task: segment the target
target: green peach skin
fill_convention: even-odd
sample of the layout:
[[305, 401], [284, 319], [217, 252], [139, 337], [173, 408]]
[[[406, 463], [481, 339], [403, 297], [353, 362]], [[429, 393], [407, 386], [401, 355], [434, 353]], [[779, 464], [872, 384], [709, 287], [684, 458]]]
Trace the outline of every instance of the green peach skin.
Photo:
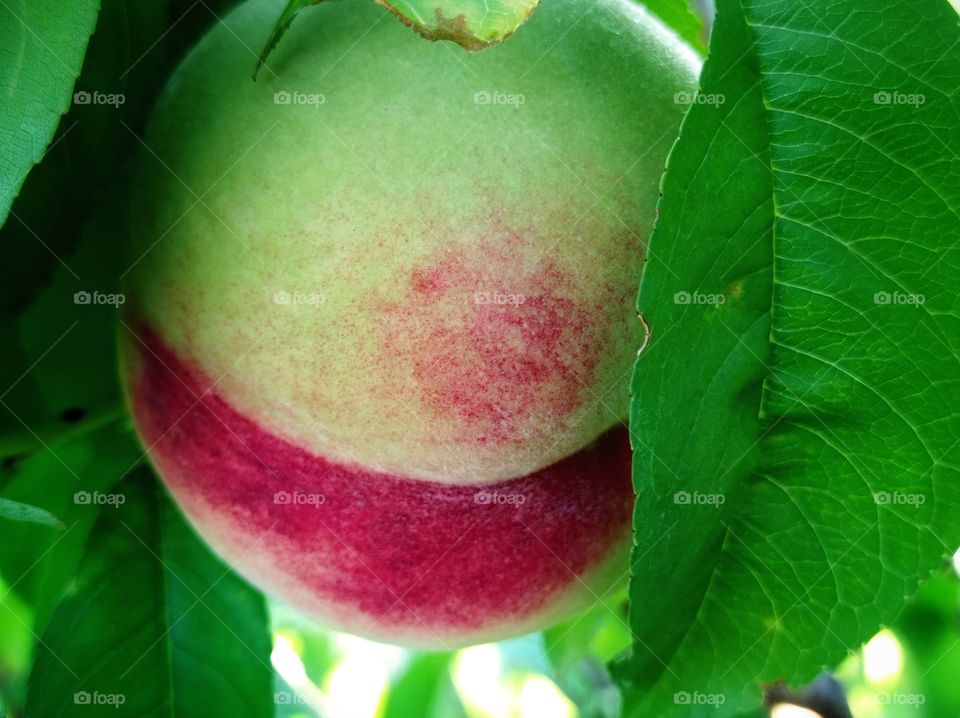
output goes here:
[[672, 34], [630, 0], [549, 0], [502, 46], [472, 54], [449, 42], [425, 42], [373, 3], [351, 0], [305, 10], [253, 83], [250, 72], [283, 2], [256, 0], [244, 4], [209, 34], [182, 64], [156, 108], [148, 133], [145, 166], [136, 189], [134, 266], [128, 282], [136, 311], [178, 352], [201, 365], [233, 405], [268, 429], [326, 457], [414, 477], [466, 485], [527, 475], [580, 450], [627, 416], [627, 379], [642, 332], [632, 308], [663, 165], [684, 110], [673, 97], [694, 87], [696, 59]]

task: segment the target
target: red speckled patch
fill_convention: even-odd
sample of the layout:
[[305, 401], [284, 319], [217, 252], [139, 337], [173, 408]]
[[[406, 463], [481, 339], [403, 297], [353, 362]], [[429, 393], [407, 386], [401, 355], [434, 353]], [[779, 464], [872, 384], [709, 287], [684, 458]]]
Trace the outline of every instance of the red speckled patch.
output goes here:
[[594, 375], [604, 347], [611, 339], [611, 322], [601, 303], [574, 300], [584, 290], [551, 259], [530, 255], [536, 247], [502, 226], [493, 229], [491, 240], [472, 247], [448, 250], [413, 271], [401, 300], [384, 302], [381, 307], [387, 329], [382, 355], [385, 361], [408, 363], [418, 388], [417, 402], [429, 414], [461, 427], [456, 436], [461, 443], [504, 445], [528, 441], [542, 431], [550, 431], [566, 422], [584, 402], [582, 393], [594, 391]]
[[[131, 394], [137, 426], [170, 490], [183, 506], [204, 505], [266, 548], [284, 546], [269, 558], [274, 567], [310, 594], [366, 614], [384, 626], [428, 626], [454, 630], [514, 621], [537, 612], [554, 595], [603, 558], [629, 531], [632, 500], [628, 438], [624, 428], [613, 430], [588, 449], [526, 477], [480, 486], [453, 486], [389, 475], [328, 461], [271, 434], [237, 412], [211, 388], [211, 381], [187, 361], [175, 355], [156, 334], [141, 326]], [[227, 547], [223, 552], [243, 572], [245, 555], [239, 548]]]

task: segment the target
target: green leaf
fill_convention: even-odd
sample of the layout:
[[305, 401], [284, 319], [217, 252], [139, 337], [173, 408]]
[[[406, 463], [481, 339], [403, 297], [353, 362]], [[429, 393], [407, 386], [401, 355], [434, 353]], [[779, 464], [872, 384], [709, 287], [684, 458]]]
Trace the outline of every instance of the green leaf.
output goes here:
[[919, 582], [960, 544], [960, 413], [960, 331], [956, 286], [960, 161], [951, 149], [960, 145], [960, 31], [954, 11], [944, 2], [866, 2], [721, 1], [700, 91], [668, 163], [659, 223], [651, 241], [638, 302], [652, 337], [635, 370], [631, 419], [637, 499], [630, 596], [634, 651], [615, 668], [627, 696], [628, 715], [726, 715], [757, 707], [760, 683], [781, 679], [800, 686], [892, 620]]
[[6, 221], [12, 203], [32, 166], [40, 160], [53, 136], [62, 115], [70, 105], [74, 82], [80, 70], [88, 40], [94, 28], [98, 11], [98, 0], [81, 0], [65, 3], [52, 0], [32, 0], [28, 2], [0, 4], [0, 98], [0, 146], [4, 147], [0, 169], [0, 226]]
[[150, 108], [174, 67], [197, 38], [238, 0], [207, 0], [203, 3], [180, 0], [103, 0], [74, 91], [89, 102], [71, 104], [41, 162], [28, 175], [11, 209], [14, 215], [0, 230], [0, 314], [22, 311], [57, 269], [70, 275], [78, 284], [90, 287], [90, 280], [83, 268], [76, 265], [72, 254], [80, 241], [87, 218], [104, 203], [112, 205], [106, 239], [113, 240], [103, 257], [124, 255], [123, 222], [117, 220], [126, 216], [125, 188], [129, 185], [130, 155], [141, 147], [136, 135], [143, 130]]
[[450, 674], [451, 655], [444, 653], [422, 653], [413, 656], [409, 665], [388, 691], [386, 705], [382, 713], [383, 718], [406, 718], [414, 715], [427, 716], [434, 715], [457, 716], [464, 715], [463, 709], [457, 701], [456, 708], [446, 704], [442, 713], [434, 709], [437, 703], [450, 696], [452, 684]]
[[[666, 672], [697, 616], [711, 580], [711, 570], [725, 539], [725, 522], [742, 478], [756, 463], [756, 439], [762, 428], [758, 413], [761, 385], [767, 366], [771, 281], [773, 201], [761, 91], [745, 27], [735, 6], [718, 15], [711, 56], [703, 67], [701, 96], [715, 101], [693, 103], [668, 161], [659, 221], [650, 242], [637, 307], [651, 327], [651, 341], [638, 361], [632, 384], [631, 433], [634, 449], [634, 483], [638, 496], [634, 519], [635, 548], [631, 558], [630, 624], [638, 640], [625, 678], [631, 688], [645, 692]], [[693, 504], [693, 492], [718, 499], [711, 504]], [[693, 297], [724, 297], [711, 304], [693, 304]], [[691, 692], [693, 688], [679, 685], [676, 690]]]
[[163, 2], [138, 3], [133, 0], [102, 0], [95, 31], [88, 44], [81, 71], [75, 83], [73, 100], [41, 162], [31, 171], [12, 206], [12, 217], [0, 230], [0, 310], [18, 311], [27, 306], [54, 270], [64, 270], [83, 281], [83, 272], [75, 266], [71, 254], [81, 238], [85, 221], [114, 182], [123, 187], [119, 174], [136, 140], [129, 128], [140, 127], [164, 77], [159, 64], [164, 59], [164, 44], [158, 42], [166, 30], [167, 14]]
[[114, 420], [88, 433], [56, 439], [46, 436], [27, 434], [38, 442], [36, 450], [23, 456], [7, 457], [0, 472], [0, 494], [6, 499], [38, 507], [62, 519], [66, 529], [54, 533], [48, 527], [22, 522], [0, 522], [0, 546], [17, 546], [17, 551], [0, 551], [0, 571], [10, 590], [28, 602], [37, 613], [35, 629], [40, 630], [73, 574], [83, 544], [100, 508], [100, 502], [84, 500], [107, 492], [120, 477], [134, 469], [142, 461], [142, 451], [127, 422]]
[[64, 520], [68, 530], [59, 536], [40, 526], [0, 522], [0, 545], [17, 545], [18, 551], [0, 551], [0, 572], [20, 595], [37, 607], [39, 629], [70, 575], [84, 537], [94, 517], [90, 507], [75, 504], [74, 493], [104, 491], [142, 460], [142, 452], [122, 405], [114, 351], [117, 327], [115, 307], [76, 303], [73, 296], [78, 291], [117, 292], [116, 282], [123, 266], [120, 253], [112, 250], [117, 244], [116, 221], [109, 211], [100, 211], [87, 228], [85, 239], [70, 260], [82, 283], [62, 266], [28, 309], [17, 318], [0, 322], [0, 413], [0, 496], [43, 508]]
[[706, 42], [706, 30], [702, 20], [691, 8], [689, 0], [641, 0], [643, 5], [667, 25], [675, 31], [679, 36], [703, 55], [707, 49]]
[[532, 13], [537, 7], [539, 0], [376, 0], [421, 35], [430, 40], [450, 40], [469, 50], [479, 50], [496, 44], [508, 38]]
[[612, 681], [605, 663], [623, 651], [630, 642], [629, 628], [620, 614], [626, 615], [625, 596], [616, 600], [607, 599], [588, 611], [546, 630], [544, 636], [548, 655], [556, 673], [556, 682], [566, 695], [578, 708], [580, 715], [601, 718], [620, 715], [621, 701], [620, 691]]
[[272, 671], [269, 660], [270, 637], [264, 599], [213, 556], [190, 529], [150, 475], [143, 470], [120, 485], [124, 500], [103, 508], [89, 540], [70, 593], [56, 609], [42, 636], [28, 691], [26, 717], [76, 714], [197, 717], [236, 716], [273, 716]]
[[[906, 653], [904, 674], [896, 685], [893, 695], [906, 710], [913, 709], [913, 714], [929, 718], [953, 718], [960, 713], [960, 686], [956, 680], [960, 670], [960, 629], [957, 618], [960, 607], [960, 582], [953, 570], [935, 576], [923, 586], [898, 619], [894, 629]], [[889, 686], [882, 686], [886, 689], [877, 698], [890, 704], [891, 691]]]
[[[393, 13], [399, 20], [430, 41], [445, 40], [455, 42], [467, 50], [478, 51], [503, 42], [527, 20], [537, 7], [539, 0], [372, 0]], [[265, 47], [261, 53], [254, 72], [255, 76], [300, 11], [308, 6], [319, 4], [325, 0], [290, 0], [276, 23]]]
[[[18, 716], [22, 714], [22, 708], [25, 697], [26, 676], [29, 671], [34, 645], [34, 637], [31, 630], [32, 614], [30, 607], [23, 602], [0, 580], [0, 715]], [[3, 709], [7, 709], [7, 713], [3, 714]]]
[[65, 528], [63, 522], [50, 512], [32, 505], [0, 497], [0, 519], [36, 524], [59, 529]]
[[[124, 252], [116, 250], [126, 237], [117, 227], [117, 214], [123, 211], [126, 195], [116, 192], [114, 199], [101, 205], [82, 230], [72, 230], [83, 238], [70, 258], [70, 268], [59, 266], [48, 283], [16, 318], [0, 321], [0, 339], [6, 351], [0, 353], [0, 456], [47, 448], [43, 445], [89, 430], [119, 415], [122, 404], [115, 354], [119, 307], [124, 298], [120, 291], [119, 278], [129, 265]], [[116, 297], [115, 303], [82, 302], [96, 293], [102, 298]]]
[[268, 57], [276, 47], [300, 11], [311, 5], [318, 4], [324, 0], [289, 0], [283, 12], [277, 21], [268, 39], [267, 43], [259, 56], [252, 76], [256, 78], [262, 66], [264, 66]]

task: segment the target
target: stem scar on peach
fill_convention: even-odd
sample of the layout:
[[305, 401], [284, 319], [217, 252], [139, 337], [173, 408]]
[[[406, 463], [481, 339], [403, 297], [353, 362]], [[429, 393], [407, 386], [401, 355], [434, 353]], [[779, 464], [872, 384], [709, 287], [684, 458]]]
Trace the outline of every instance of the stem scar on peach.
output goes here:
[[694, 87], [697, 59], [676, 37], [631, 0], [547, 0], [506, 43], [478, 52], [420, 38], [375, 4], [358, 0], [321, 5], [302, 14], [252, 82], [250, 48], [261, 47], [284, 3], [279, 0], [248, 0], [210, 31], [177, 70], [152, 114], [134, 190], [132, 262], [121, 342], [123, 376], [135, 424], [159, 475], [198, 533], [235, 569], [262, 589], [334, 627], [386, 641], [443, 648], [497, 639], [544, 627], [584, 609], [625, 580], [632, 502], [627, 416], [629, 375], [644, 332], [633, 307], [662, 170], [683, 114], [673, 97]]

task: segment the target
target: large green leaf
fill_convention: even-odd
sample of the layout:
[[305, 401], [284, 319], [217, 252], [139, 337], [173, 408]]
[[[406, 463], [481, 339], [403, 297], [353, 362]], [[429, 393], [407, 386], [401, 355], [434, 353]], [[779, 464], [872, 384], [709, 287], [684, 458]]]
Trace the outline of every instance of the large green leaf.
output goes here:
[[32, 166], [41, 159], [60, 121], [60, 117], [70, 105], [74, 81], [79, 74], [88, 40], [94, 28], [98, 11], [98, 0], [77, 0], [65, 3], [54, 0], [31, 0], [27, 2], [0, 3], [0, 90], [0, 144], [4, 149], [0, 163], [0, 226], [6, 220], [13, 200]]
[[721, 3], [698, 99], [668, 163], [660, 212], [641, 286], [639, 307], [651, 329], [651, 342], [636, 367], [631, 421], [635, 455], [636, 539], [630, 595], [634, 653], [616, 667], [633, 715], [723, 715], [757, 707], [761, 682], [782, 678], [800, 684], [837, 661], [900, 611], [906, 595], [960, 543], [960, 411], [960, 323], [957, 310], [958, 226], [960, 175], [960, 30], [954, 10], [938, 0], [868, 2], [727, 0]]
[[124, 498], [104, 506], [86, 547], [70, 593], [56, 609], [42, 636], [30, 683], [25, 716], [41, 718], [56, 715], [107, 715], [200, 717], [233, 716], [273, 716], [272, 672], [269, 661], [270, 637], [264, 599], [213, 556], [190, 529], [145, 469], [121, 484], [116, 495]]

